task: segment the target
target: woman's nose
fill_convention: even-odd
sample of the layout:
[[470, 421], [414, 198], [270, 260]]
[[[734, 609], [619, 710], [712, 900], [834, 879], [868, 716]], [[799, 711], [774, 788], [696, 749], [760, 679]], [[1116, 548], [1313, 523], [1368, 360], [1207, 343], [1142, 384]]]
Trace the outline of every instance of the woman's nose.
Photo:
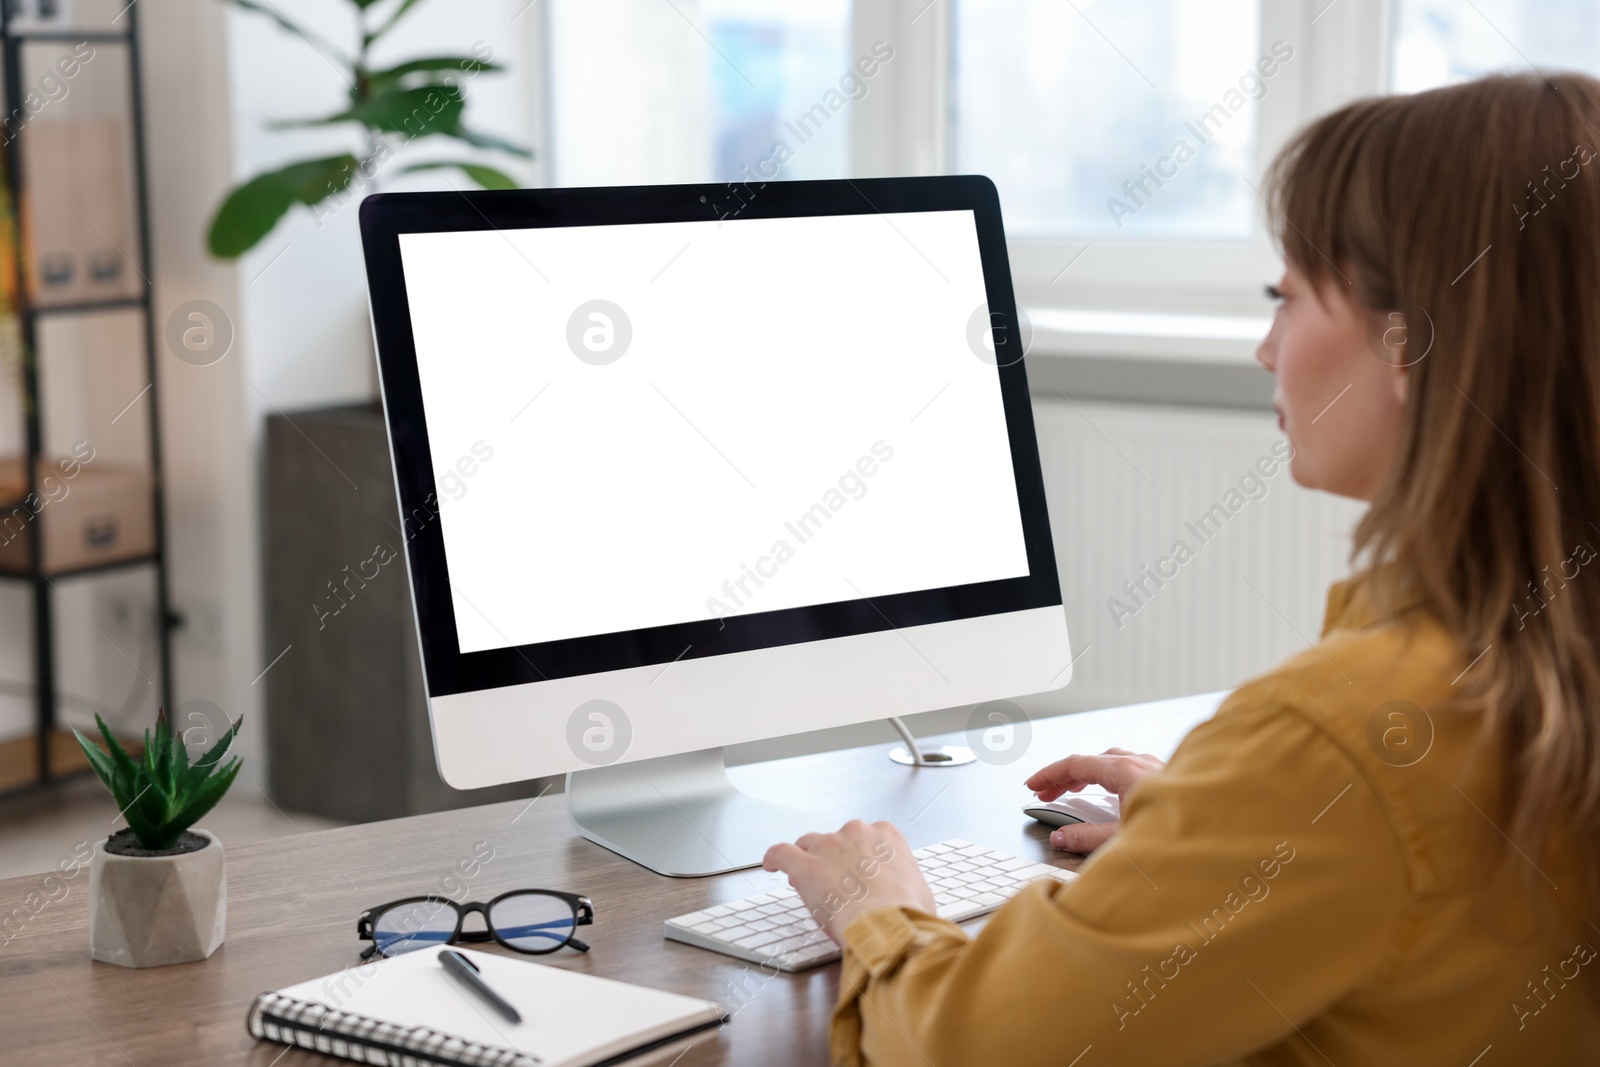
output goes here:
[[1258, 346], [1255, 353], [1256, 360], [1270, 373], [1275, 373], [1275, 366], [1281, 319], [1281, 313], [1274, 316], [1270, 329]]

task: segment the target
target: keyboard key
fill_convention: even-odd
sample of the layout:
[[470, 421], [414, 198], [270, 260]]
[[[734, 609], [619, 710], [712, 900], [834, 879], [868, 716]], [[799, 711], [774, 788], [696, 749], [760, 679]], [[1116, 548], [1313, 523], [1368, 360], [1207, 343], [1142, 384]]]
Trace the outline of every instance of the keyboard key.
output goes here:
[[768, 932], [757, 932], [731, 942], [741, 948], [755, 949], [772, 943], [778, 940]]

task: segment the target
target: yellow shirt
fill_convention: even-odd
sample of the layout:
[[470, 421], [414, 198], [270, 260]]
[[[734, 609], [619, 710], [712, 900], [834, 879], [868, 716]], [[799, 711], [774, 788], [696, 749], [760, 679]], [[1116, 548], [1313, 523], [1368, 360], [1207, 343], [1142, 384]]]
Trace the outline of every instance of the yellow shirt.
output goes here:
[[858, 918], [846, 932], [842, 988], [830, 1035], [836, 1063], [885, 1067], [1172, 1065], [1413, 1065], [1600, 1064], [1600, 931], [1580, 899], [1571, 864], [1548, 864], [1533, 877], [1551, 893], [1539, 901], [1523, 889], [1486, 892], [1481, 843], [1496, 834], [1495, 763], [1471, 758], [1480, 716], [1444, 709], [1467, 662], [1441, 628], [1420, 616], [1376, 625], [1357, 579], [1332, 587], [1321, 642], [1241, 688], [1184, 740], [1165, 769], [1146, 779], [1127, 800], [1120, 834], [1089, 858], [1072, 884], [1035, 883], [998, 911], [977, 937], [914, 909], [882, 908]]

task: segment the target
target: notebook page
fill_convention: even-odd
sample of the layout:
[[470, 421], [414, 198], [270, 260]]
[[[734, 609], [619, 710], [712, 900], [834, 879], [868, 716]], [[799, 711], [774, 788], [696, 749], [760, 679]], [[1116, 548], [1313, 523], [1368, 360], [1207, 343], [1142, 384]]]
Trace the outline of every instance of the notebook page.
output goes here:
[[479, 967], [485, 981], [517, 1009], [523, 1021], [512, 1024], [449, 976], [436, 959], [440, 946], [349, 969], [280, 990], [280, 995], [403, 1026], [418, 1026], [486, 1045], [509, 1048], [538, 1058], [544, 1067], [572, 1067], [600, 1061], [724, 1015], [724, 1009], [716, 1003], [498, 955], [457, 948]]

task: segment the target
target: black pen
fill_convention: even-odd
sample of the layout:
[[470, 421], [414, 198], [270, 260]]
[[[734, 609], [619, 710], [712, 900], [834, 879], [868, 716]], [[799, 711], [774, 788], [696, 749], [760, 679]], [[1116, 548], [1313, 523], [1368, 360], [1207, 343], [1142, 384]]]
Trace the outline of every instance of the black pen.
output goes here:
[[513, 1006], [489, 987], [482, 977], [477, 966], [461, 953], [446, 949], [439, 953], [439, 961], [448, 973], [486, 1002], [509, 1021], [515, 1023], [521, 1023], [520, 1015]]

